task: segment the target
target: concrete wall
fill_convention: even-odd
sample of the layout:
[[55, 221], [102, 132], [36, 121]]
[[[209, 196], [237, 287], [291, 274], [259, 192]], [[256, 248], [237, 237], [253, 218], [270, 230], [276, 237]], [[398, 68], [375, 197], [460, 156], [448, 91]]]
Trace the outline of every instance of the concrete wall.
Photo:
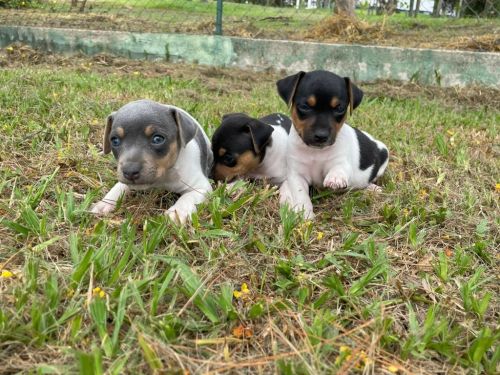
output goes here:
[[324, 69], [333, 71], [341, 75], [350, 77], [359, 82], [386, 79], [406, 81], [413, 80], [426, 84], [437, 84], [443, 86], [457, 86], [478, 85], [500, 88], [500, 54], [456, 51], [349, 45], [236, 38], [235, 37], [170, 34], [136, 33], [27, 27], [0, 26], [0, 48], [15, 42], [19, 42], [56, 53], [69, 54], [81, 52], [87, 54], [109, 53], [130, 58], [143, 59], [164, 59], [175, 62], [180, 61], [225, 67], [235, 67], [259, 70], [272, 68], [292, 73], [302, 70]]

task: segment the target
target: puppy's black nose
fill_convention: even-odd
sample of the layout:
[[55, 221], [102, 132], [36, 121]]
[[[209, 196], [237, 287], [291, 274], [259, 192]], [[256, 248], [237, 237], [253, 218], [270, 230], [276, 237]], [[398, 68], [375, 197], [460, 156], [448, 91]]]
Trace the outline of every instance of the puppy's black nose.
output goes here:
[[138, 179], [140, 175], [141, 166], [138, 164], [130, 164], [132, 165], [128, 165], [122, 169], [122, 172], [125, 178], [131, 181], [134, 181]]
[[325, 143], [328, 141], [329, 135], [330, 135], [328, 130], [324, 129], [319, 129], [321, 130], [316, 131], [314, 135], [314, 139], [315, 143], [322, 144], [320, 143]]

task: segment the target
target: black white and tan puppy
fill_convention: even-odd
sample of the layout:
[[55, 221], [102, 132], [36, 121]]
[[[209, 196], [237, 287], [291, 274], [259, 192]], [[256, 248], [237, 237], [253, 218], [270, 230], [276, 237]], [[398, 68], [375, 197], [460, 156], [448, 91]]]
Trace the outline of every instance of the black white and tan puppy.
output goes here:
[[196, 205], [204, 201], [207, 194], [212, 191], [208, 176], [213, 158], [209, 140], [199, 123], [189, 114], [183, 110], [174, 106], [161, 104], [150, 100], [138, 100], [127, 104], [108, 116], [104, 137], [104, 154], [112, 152], [118, 163], [117, 172], [119, 182], [93, 207], [92, 212], [99, 214], [105, 214], [114, 210], [117, 201], [131, 190], [142, 190], [152, 188], [161, 188], [181, 195], [174, 205], [165, 212], [170, 218], [184, 223], [196, 209]]
[[286, 162], [285, 158], [288, 136], [291, 126], [291, 120], [285, 115], [276, 113], [257, 119], [241, 112], [224, 115], [221, 124], [212, 135], [212, 149], [214, 157], [213, 174], [214, 181], [223, 180], [230, 182], [238, 178], [265, 179], [275, 185], [280, 185], [286, 177]]
[[381, 189], [373, 183], [384, 173], [388, 162], [388, 149], [384, 144], [365, 132], [352, 127], [345, 123], [349, 111], [352, 115], [352, 110], [359, 106], [364, 93], [346, 77], [342, 77], [327, 71], [319, 70], [306, 73], [300, 72], [277, 81], [277, 87], [280, 97], [290, 106], [293, 125], [288, 139], [287, 162], [287, 179], [280, 190], [282, 203], [287, 203], [297, 211], [303, 210], [306, 218], [313, 218], [313, 209], [309, 194], [309, 186], [330, 188], [336, 190], [368, 188], [374, 190]]

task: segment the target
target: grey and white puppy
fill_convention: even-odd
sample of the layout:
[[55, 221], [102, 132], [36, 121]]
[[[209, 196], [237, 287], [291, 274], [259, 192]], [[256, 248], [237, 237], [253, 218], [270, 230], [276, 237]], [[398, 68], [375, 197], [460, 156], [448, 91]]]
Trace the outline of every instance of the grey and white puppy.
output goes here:
[[92, 212], [98, 214], [106, 214], [113, 211], [118, 200], [132, 190], [142, 190], [152, 188], [161, 188], [181, 195], [175, 204], [167, 210], [166, 214], [173, 219], [184, 223], [196, 209], [196, 205], [204, 201], [208, 193], [212, 191], [208, 176], [213, 159], [209, 140], [199, 123], [187, 112], [175, 106], [161, 104], [150, 100], [138, 100], [127, 104], [108, 116], [104, 137], [104, 154], [112, 153], [118, 162], [117, 173], [119, 182], [109, 191], [103, 199], [94, 205]]

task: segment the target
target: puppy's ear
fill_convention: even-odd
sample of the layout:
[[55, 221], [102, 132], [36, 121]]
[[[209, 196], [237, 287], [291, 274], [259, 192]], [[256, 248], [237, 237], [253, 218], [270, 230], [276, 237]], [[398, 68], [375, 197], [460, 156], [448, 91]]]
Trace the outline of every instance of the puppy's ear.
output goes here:
[[269, 143], [271, 136], [272, 132], [275, 131], [273, 127], [257, 120], [253, 120], [248, 123], [247, 127], [252, 139], [252, 142], [255, 154], [260, 154], [265, 145]]
[[110, 142], [109, 137], [111, 130], [115, 112], [112, 112], [107, 118], [107, 122], [105, 128], [103, 140], [103, 153], [105, 154], [109, 154], [111, 150], [111, 146]]
[[190, 117], [180, 111], [173, 109], [172, 112], [177, 127], [178, 141], [181, 148], [183, 147], [193, 139], [198, 129], [198, 127]]
[[277, 81], [277, 88], [278, 92], [281, 97], [290, 108], [293, 103], [293, 101], [295, 93], [300, 81], [306, 73], [300, 70], [297, 74], [289, 76]]
[[352, 115], [352, 111], [357, 107], [358, 107], [362, 100], [363, 96], [363, 91], [357, 87], [354, 83], [351, 82], [349, 77], [344, 77], [345, 82], [348, 95], [349, 105], [350, 115]]
[[246, 117], [246, 118], [250, 117], [245, 113], [228, 113], [223, 115], [222, 118], [223, 121], [230, 118]]

